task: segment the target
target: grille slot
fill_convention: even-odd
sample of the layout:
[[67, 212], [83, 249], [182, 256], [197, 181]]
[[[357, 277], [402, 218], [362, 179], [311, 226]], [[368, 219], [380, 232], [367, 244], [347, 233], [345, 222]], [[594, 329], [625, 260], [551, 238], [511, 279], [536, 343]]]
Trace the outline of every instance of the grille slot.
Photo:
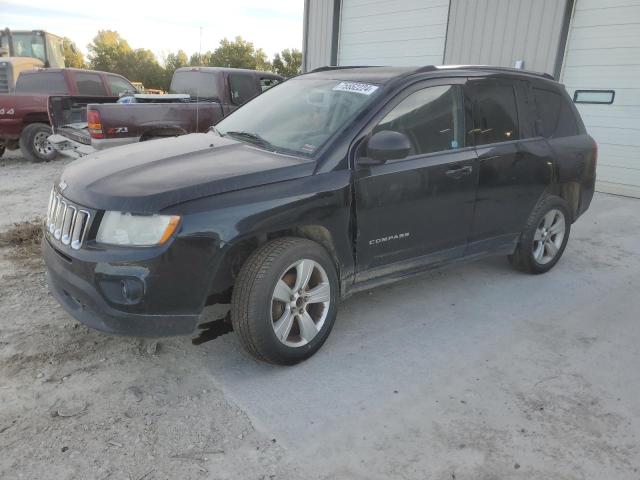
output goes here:
[[59, 194], [52, 190], [47, 211], [46, 228], [53, 238], [64, 245], [69, 246], [73, 249], [80, 249], [87, 233], [89, 222], [91, 216], [90, 212], [72, 204], [65, 199]]
[[7, 64], [0, 66], [0, 93], [9, 93], [9, 66], [10, 65]]

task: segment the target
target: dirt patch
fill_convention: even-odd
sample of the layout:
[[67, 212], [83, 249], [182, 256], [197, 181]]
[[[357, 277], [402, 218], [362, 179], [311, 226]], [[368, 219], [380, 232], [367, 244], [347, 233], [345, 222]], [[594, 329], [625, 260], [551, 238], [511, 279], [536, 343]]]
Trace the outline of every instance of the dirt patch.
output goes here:
[[43, 235], [42, 219], [38, 217], [32, 220], [28, 221], [14, 223], [6, 232], [0, 232], [0, 247], [12, 247], [9, 257], [15, 260], [30, 260], [39, 259], [41, 251], [41, 243]]

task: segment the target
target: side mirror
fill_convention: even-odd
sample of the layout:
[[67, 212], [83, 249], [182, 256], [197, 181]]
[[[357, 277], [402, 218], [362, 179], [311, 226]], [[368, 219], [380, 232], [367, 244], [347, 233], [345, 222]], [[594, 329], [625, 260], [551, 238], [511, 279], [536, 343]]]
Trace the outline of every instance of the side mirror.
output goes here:
[[372, 159], [382, 163], [391, 160], [401, 159], [407, 157], [411, 149], [411, 143], [409, 139], [405, 134], [395, 131], [387, 130], [383, 130], [372, 135], [367, 144], [367, 156]]

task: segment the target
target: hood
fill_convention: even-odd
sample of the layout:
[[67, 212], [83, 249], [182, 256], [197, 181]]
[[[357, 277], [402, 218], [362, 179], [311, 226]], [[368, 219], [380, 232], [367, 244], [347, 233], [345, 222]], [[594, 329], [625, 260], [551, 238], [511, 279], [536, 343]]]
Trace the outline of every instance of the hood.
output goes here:
[[155, 213], [167, 207], [195, 199], [231, 191], [308, 176], [314, 172], [315, 161], [265, 151], [231, 139], [220, 137], [213, 133], [186, 135], [174, 138], [160, 139], [111, 149], [93, 154], [75, 161], [64, 170], [57, 184], [66, 184], [63, 195], [72, 201], [90, 208], [138, 213]]

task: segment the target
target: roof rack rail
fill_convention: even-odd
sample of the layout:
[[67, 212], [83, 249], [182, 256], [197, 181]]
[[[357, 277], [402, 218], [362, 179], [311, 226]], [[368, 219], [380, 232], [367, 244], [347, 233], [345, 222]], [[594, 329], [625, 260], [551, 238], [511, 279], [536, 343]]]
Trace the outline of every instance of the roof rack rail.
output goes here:
[[[509, 73], [519, 73], [531, 75], [546, 78], [552, 80], [556, 80], [553, 76], [548, 73], [544, 72], [540, 72], [523, 69], [514, 68], [510, 67], [497, 66], [485, 65], [456, 65], [456, 67], [464, 69], [479, 70], [486, 70], [501, 71]], [[444, 68], [448, 68], [445, 64]]]
[[433, 65], [425, 65], [427, 66], [420, 67], [410, 73], [410, 74], [414, 74], [421, 73], [437, 71], [437, 67]]
[[324, 66], [316, 68], [306, 73], [312, 73], [325, 71], [338, 70], [346, 69], [361, 68], [365, 68], [372, 67], [369, 65], [356, 65], [352, 66]]

